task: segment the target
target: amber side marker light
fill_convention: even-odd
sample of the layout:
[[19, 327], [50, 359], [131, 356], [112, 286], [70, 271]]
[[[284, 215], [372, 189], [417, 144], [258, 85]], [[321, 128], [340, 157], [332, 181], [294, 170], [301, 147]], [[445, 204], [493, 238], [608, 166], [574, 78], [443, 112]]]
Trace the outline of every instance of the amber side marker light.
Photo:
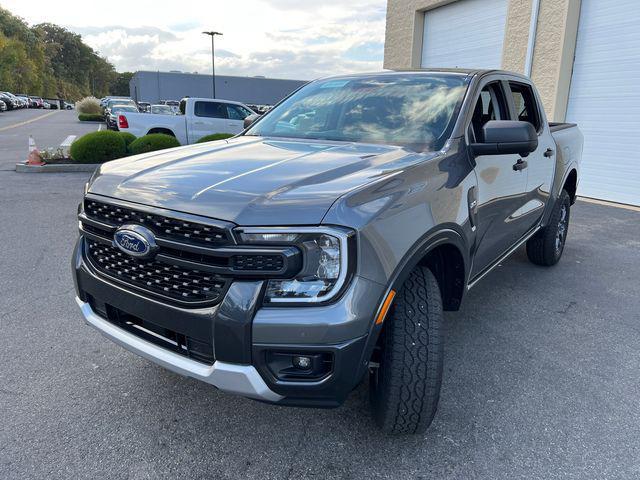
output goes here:
[[383, 303], [375, 322], [376, 325], [381, 324], [384, 322], [387, 313], [391, 305], [396, 294], [395, 290], [390, 290], [386, 298]]

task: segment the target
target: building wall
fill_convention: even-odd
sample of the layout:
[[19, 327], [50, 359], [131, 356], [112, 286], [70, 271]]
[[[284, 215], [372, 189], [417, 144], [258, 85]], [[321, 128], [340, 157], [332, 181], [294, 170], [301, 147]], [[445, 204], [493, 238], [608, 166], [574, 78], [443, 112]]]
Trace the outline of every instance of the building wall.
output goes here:
[[[140, 71], [135, 73], [130, 82], [130, 96], [138, 101], [156, 103], [161, 100], [179, 100], [186, 96], [211, 98], [212, 94], [212, 75], [169, 72]], [[272, 105], [306, 83], [305, 81], [278, 79], [273, 79], [258, 77], [245, 77], [216, 75], [216, 98], [238, 101], [249, 104]]]
[[[549, 120], [562, 121], [565, 116], [572, 69], [580, 7], [580, 0], [540, 0], [536, 37], [534, 48], [531, 76], [540, 93]], [[384, 63], [384, 68], [395, 69], [420, 68], [424, 12], [451, 2], [465, 0], [388, 0]], [[507, 70], [524, 73], [533, 0], [509, 0], [503, 51], [502, 67]]]

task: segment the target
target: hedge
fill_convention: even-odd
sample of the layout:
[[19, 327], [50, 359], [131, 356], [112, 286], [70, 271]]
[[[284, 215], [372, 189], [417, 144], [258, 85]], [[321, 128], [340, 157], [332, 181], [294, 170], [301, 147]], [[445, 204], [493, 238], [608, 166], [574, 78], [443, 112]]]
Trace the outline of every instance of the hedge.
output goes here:
[[180, 146], [180, 144], [176, 138], [170, 135], [164, 134], [156, 133], [154, 134], [149, 134], [138, 138], [129, 144], [129, 152], [134, 155], [153, 151], [176, 147]]
[[98, 131], [84, 135], [73, 142], [70, 148], [70, 154], [75, 163], [101, 163], [126, 156], [127, 152], [126, 144], [124, 138], [119, 132], [111, 131]]
[[134, 141], [135, 141], [137, 137], [131, 133], [129, 132], [118, 132], [125, 142], [125, 144], [127, 148], [127, 150], [129, 150], [130, 144]]
[[196, 143], [201, 143], [219, 140], [230, 138], [236, 135], [232, 134], [224, 133], [215, 133], [217, 134], [213, 134], [207, 135], [199, 139]]
[[81, 113], [77, 116], [80, 121], [104, 121], [104, 119], [103, 115], [99, 114], [87, 114]]

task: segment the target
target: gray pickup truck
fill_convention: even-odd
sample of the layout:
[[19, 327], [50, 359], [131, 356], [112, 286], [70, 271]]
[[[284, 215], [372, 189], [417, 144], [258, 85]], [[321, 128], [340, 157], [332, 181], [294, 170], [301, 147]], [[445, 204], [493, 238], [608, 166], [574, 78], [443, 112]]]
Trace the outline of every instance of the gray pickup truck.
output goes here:
[[528, 78], [504, 71], [456, 70], [427, 70], [341, 76], [308, 83], [232, 139], [150, 153], [106, 163], [90, 179], [78, 213], [80, 233], [72, 261], [78, 303], [86, 322], [123, 347], [173, 371], [211, 384], [222, 390], [274, 404], [317, 407], [336, 407], [368, 376], [373, 415], [383, 430], [392, 433], [419, 433], [428, 427], [436, 412], [443, 370], [442, 310], [458, 310], [465, 292], [523, 244], [532, 263], [551, 267], [561, 258], [567, 235], [570, 207], [575, 202], [583, 138], [575, 124], [548, 124], [536, 90]]

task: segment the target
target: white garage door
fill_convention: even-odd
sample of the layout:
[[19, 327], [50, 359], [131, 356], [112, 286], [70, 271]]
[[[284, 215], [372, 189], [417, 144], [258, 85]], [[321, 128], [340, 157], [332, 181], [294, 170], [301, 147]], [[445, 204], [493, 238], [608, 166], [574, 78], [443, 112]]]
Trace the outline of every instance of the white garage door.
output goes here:
[[582, 0], [574, 66], [571, 84], [567, 115], [567, 121], [578, 123], [585, 137], [582, 174], [578, 193], [585, 196], [635, 205], [640, 205], [640, 156], [638, 149], [640, 142], [640, 24], [640, 2], [636, 0]]
[[502, 55], [507, 8], [507, 0], [460, 0], [453, 3], [425, 12], [422, 55], [421, 66], [426, 67], [494, 68], [501, 68]]

